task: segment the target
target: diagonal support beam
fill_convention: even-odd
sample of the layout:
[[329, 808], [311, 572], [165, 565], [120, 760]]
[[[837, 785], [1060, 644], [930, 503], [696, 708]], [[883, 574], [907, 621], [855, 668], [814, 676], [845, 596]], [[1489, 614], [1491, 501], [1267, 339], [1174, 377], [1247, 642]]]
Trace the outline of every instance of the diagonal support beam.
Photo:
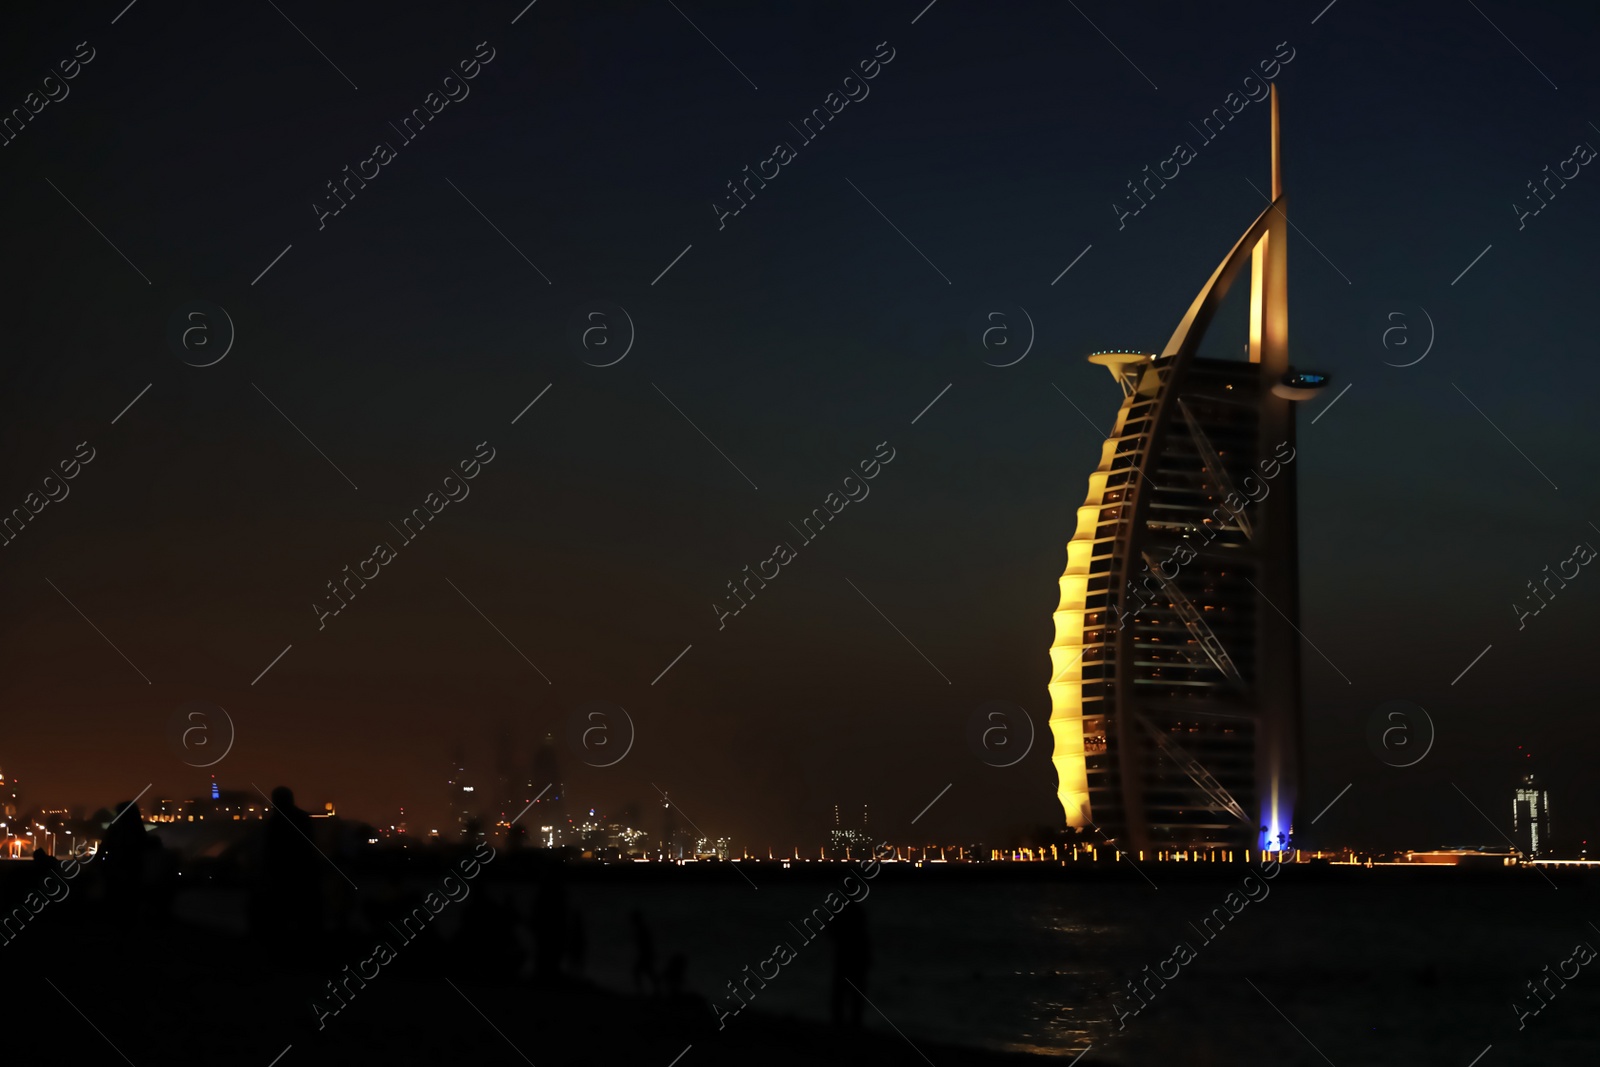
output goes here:
[[[1177, 403], [1204, 464], [1206, 474], [1224, 497], [1231, 495], [1244, 499], [1234, 486], [1217, 452], [1199, 422], [1183, 399], [1179, 396]], [[1233, 517], [1249, 539], [1254, 540], [1254, 533], [1243, 507], [1239, 511], [1233, 513]]]
[[1212, 803], [1214, 810], [1227, 811], [1241, 821], [1248, 821], [1248, 817], [1242, 808], [1199, 761], [1161, 731], [1141, 713], [1137, 719], [1146, 729], [1161, 752], [1187, 775]]
[[1219, 640], [1196, 608], [1174, 581], [1163, 574], [1159, 564], [1146, 550], [1143, 557], [1148, 569], [1156, 578], [1171, 601], [1175, 612], [1218, 670], [1235, 683], [1242, 683], [1242, 676]]

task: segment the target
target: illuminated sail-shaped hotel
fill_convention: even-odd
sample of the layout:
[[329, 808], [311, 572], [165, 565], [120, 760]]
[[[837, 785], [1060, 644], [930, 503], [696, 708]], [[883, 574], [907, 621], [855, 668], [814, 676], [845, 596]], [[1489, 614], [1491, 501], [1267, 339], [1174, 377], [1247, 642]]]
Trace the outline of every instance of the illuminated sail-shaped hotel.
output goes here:
[[[1068, 545], [1051, 656], [1053, 758], [1065, 820], [1128, 852], [1198, 847], [1281, 848], [1291, 833], [1298, 778], [1301, 716], [1294, 405], [1326, 385], [1324, 376], [1290, 371], [1287, 324], [1286, 204], [1280, 167], [1278, 97], [1271, 95], [1272, 201], [1212, 272], [1161, 352], [1104, 351], [1088, 358], [1108, 368], [1125, 395]], [[1248, 265], [1251, 277], [1248, 360], [1201, 357], [1198, 352], [1207, 327], [1236, 276]]]

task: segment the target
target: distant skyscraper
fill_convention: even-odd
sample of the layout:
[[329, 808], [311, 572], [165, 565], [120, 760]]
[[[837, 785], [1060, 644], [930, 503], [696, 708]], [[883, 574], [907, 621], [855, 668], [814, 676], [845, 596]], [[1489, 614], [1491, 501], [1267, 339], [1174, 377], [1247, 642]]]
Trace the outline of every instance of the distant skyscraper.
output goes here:
[[662, 813], [661, 849], [663, 858], [670, 859], [681, 858], [674, 855], [672, 850], [677, 833], [677, 823], [669, 796], [663, 792], [662, 799], [663, 808]]
[[[1108, 351], [1088, 357], [1111, 371], [1124, 397], [1068, 546], [1051, 656], [1053, 758], [1065, 820], [1129, 851], [1178, 847], [1283, 847], [1290, 834], [1300, 763], [1300, 677], [1294, 403], [1318, 395], [1324, 376], [1290, 371], [1287, 326], [1286, 207], [1280, 162], [1278, 98], [1271, 95], [1272, 200], [1213, 272], [1161, 352]], [[1200, 357], [1201, 339], [1233, 281], [1247, 263], [1251, 266], [1248, 361]]]
[[452, 763], [452, 772], [449, 782], [449, 812], [455, 825], [453, 837], [464, 838], [473, 824], [480, 824], [481, 798], [478, 797], [476, 787], [468, 781], [463, 748], [458, 745]]
[[532, 828], [531, 832], [543, 847], [553, 847], [566, 843], [571, 826], [566, 814], [565, 793], [558, 748], [553, 734], [547, 733], [533, 756], [531, 775], [528, 786], [532, 808], [525, 817]]
[[833, 826], [828, 835], [829, 848], [827, 853], [834, 858], [841, 859], [851, 855], [859, 855], [870, 847], [867, 829], [868, 815], [868, 806], [863, 803], [861, 813], [861, 825], [859, 829], [843, 827], [840, 805], [835, 804]]
[[562, 807], [561, 802], [564, 798], [564, 785], [562, 781], [559, 753], [553, 734], [547, 733], [534, 755], [532, 763], [532, 777], [528, 784], [541, 805], [548, 804], [555, 810]]
[[17, 783], [14, 778], [9, 779], [0, 770], [0, 824], [6, 827], [8, 832], [18, 831], [19, 799]]
[[508, 827], [510, 819], [516, 816], [526, 802], [517, 800], [517, 795], [520, 791], [517, 773], [513, 738], [505, 722], [500, 721], [495, 732], [495, 792], [494, 803], [496, 828]]
[[1535, 775], [1530, 773], [1524, 776], [1515, 792], [1513, 812], [1514, 835], [1517, 847], [1526, 857], [1533, 858], [1549, 853], [1551, 846], [1548, 793], [1538, 781]]

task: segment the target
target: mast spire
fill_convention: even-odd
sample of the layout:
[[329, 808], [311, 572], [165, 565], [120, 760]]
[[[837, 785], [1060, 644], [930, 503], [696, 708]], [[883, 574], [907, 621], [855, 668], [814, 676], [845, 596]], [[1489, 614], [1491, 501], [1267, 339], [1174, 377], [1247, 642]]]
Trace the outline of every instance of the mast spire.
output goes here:
[[1279, 106], [1275, 82], [1270, 84], [1271, 144], [1271, 177], [1272, 199], [1275, 201], [1283, 195], [1281, 163]]

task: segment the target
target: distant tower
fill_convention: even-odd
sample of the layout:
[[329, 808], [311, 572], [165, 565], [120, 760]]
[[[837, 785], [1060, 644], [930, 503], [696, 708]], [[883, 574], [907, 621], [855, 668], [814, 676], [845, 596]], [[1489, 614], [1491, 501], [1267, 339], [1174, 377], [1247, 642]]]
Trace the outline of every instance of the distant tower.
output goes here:
[[1513, 811], [1514, 837], [1518, 848], [1527, 858], [1535, 858], [1548, 853], [1551, 847], [1548, 793], [1538, 781], [1535, 775], [1530, 773], [1524, 776], [1515, 792]]
[[667, 794], [663, 792], [663, 826], [661, 844], [663, 859], [681, 858], [672, 856], [672, 844], [676, 835], [677, 826], [670, 800]]
[[536, 796], [543, 792], [538, 803], [560, 806], [564, 792], [558, 751], [553, 734], [547, 734], [533, 756], [531, 786]]
[[7, 779], [3, 771], [0, 771], [0, 824], [9, 827], [16, 822], [19, 810], [17, 783], [15, 779]]
[[527, 817], [530, 821], [530, 832], [538, 836], [543, 847], [552, 847], [564, 843], [563, 837], [569, 829], [565, 815], [565, 793], [557, 747], [553, 734], [547, 733], [533, 756], [529, 800], [537, 799]]
[[852, 828], [843, 828], [840, 805], [834, 804], [834, 828], [829, 832], [827, 853], [836, 859], [849, 858], [854, 848], [865, 848], [870, 840], [867, 832], [868, 822], [868, 805], [862, 804], [860, 829]]
[[516, 783], [514, 743], [506, 723], [502, 721], [497, 725], [495, 744], [495, 760], [496, 774], [494, 804], [495, 808], [495, 823], [497, 827], [509, 825], [509, 819], [516, 815], [523, 805], [515, 800]]
[[475, 787], [468, 782], [463, 748], [458, 744], [452, 763], [452, 773], [448, 783], [449, 811], [455, 825], [454, 837], [463, 839], [469, 831], [469, 825], [478, 820], [476, 809], [478, 801]]
[[220, 793], [218, 784], [214, 773], [211, 777], [211, 791], [210, 796], [212, 800], [216, 800], [220, 799]]

